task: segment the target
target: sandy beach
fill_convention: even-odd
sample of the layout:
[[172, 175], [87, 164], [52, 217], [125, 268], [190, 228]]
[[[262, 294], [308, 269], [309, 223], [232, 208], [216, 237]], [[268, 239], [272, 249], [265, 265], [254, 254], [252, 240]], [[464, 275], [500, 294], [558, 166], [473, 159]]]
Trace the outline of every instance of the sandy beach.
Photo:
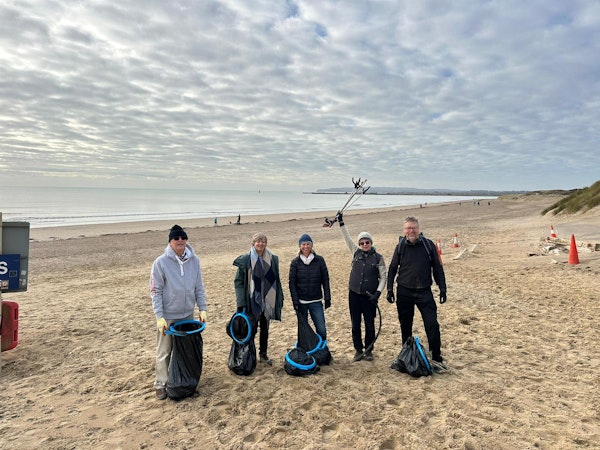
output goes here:
[[[369, 230], [379, 251], [389, 263], [406, 215], [418, 216], [423, 233], [434, 241], [440, 240], [448, 287], [448, 302], [438, 308], [443, 354], [451, 371], [417, 379], [389, 369], [400, 348], [400, 330], [395, 306], [380, 299], [383, 324], [374, 352], [375, 360], [354, 363], [347, 300], [347, 287], [351, 256], [337, 227], [322, 228], [324, 213], [243, 217], [241, 226], [222, 218], [217, 228], [210, 219], [176, 221], [186, 230], [202, 264], [209, 308], [204, 340], [204, 366], [196, 397], [177, 402], [156, 400], [154, 393], [155, 322], [147, 283], [152, 262], [164, 250], [171, 222], [162, 222], [31, 229], [28, 292], [3, 295], [3, 299], [19, 302], [19, 345], [2, 354], [0, 417], [0, 449], [185, 449], [208, 448], [239, 449], [600, 449], [600, 358], [596, 349], [600, 340], [600, 252], [592, 250], [600, 241], [600, 209], [571, 216], [540, 216], [540, 211], [556, 200], [551, 195], [445, 205], [346, 212], [345, 221], [352, 236]], [[232, 260], [250, 249], [250, 236], [258, 230], [267, 233], [270, 249], [280, 257], [285, 299], [282, 321], [271, 324], [269, 352], [274, 366], [259, 365], [253, 375], [244, 378], [233, 374], [226, 368], [231, 342], [224, 325], [235, 309]], [[335, 361], [315, 375], [302, 378], [288, 376], [283, 368], [284, 355], [296, 342], [296, 323], [287, 286], [287, 273], [302, 233], [312, 235], [315, 251], [325, 257], [331, 277], [333, 306], [326, 312], [330, 348]], [[580, 265], [567, 264], [569, 247], [548, 241], [552, 224], [563, 244], [575, 234]], [[417, 311], [413, 331], [427, 344], [422, 322]], [[460, 247], [452, 246], [455, 233]]]

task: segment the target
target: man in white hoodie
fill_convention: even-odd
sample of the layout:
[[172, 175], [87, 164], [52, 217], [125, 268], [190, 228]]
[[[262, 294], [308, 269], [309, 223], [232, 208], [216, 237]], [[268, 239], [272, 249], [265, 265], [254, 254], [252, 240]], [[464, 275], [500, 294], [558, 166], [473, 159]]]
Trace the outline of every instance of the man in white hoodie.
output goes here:
[[206, 319], [206, 298], [200, 262], [193, 249], [187, 242], [187, 233], [178, 225], [174, 225], [170, 230], [168, 244], [163, 254], [154, 261], [151, 271], [150, 280], [150, 287], [153, 308], [157, 321], [156, 378], [154, 384], [157, 399], [162, 400], [167, 398], [166, 386], [168, 378], [168, 370], [172, 348], [172, 337], [164, 332], [174, 323], [181, 320], [192, 320], [194, 316], [194, 309], [197, 304], [199, 311], [199, 320], [204, 323]]

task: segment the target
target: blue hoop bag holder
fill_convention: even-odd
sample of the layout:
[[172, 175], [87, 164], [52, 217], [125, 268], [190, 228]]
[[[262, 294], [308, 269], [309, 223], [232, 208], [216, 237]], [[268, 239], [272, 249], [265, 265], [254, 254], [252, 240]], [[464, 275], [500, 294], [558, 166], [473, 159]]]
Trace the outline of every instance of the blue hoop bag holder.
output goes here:
[[228, 359], [228, 368], [236, 374], [245, 376], [250, 375], [254, 372], [257, 362], [256, 347], [254, 341], [254, 336], [256, 332], [256, 319], [247, 315], [244, 308], [241, 312], [235, 312], [226, 325], [226, 333], [233, 339]]
[[305, 350], [307, 354], [313, 356], [319, 366], [328, 365], [332, 362], [332, 357], [328, 347], [327, 346], [327, 340], [325, 340], [317, 333], [313, 329], [306, 318], [302, 314], [298, 314], [298, 340], [295, 344], [295, 348]]
[[[248, 343], [252, 337], [253, 327], [249, 317], [245, 312], [245, 308], [242, 312], [236, 312], [228, 323], [227, 330], [227, 334], [238, 344], [243, 345]], [[240, 320], [242, 323], [240, 326]]]
[[166, 388], [167, 396], [173, 400], [178, 401], [195, 394], [201, 375], [203, 363], [203, 344], [202, 331], [206, 328], [206, 323], [195, 320], [184, 320], [173, 323], [165, 333], [172, 336], [172, 350], [168, 372], [168, 378]]
[[284, 368], [287, 374], [294, 376], [300, 376], [309, 375], [317, 373], [320, 369], [314, 357], [300, 348], [294, 348], [287, 352], [285, 357]]

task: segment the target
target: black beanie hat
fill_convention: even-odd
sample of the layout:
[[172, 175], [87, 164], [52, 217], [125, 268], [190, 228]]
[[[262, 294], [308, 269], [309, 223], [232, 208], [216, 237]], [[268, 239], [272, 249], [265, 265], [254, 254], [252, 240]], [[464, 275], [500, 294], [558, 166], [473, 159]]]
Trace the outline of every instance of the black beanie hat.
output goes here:
[[188, 238], [186, 233], [179, 225], [175, 225], [170, 229], [169, 238], [169, 242], [173, 239], [178, 237], [182, 237], [182, 238], [187, 240]]

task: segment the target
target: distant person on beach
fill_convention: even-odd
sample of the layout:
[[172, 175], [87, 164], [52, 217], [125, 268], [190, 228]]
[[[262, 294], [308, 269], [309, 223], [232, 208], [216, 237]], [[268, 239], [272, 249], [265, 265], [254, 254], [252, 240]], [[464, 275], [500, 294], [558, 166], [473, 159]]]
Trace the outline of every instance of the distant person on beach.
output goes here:
[[239, 256], [234, 260], [233, 265], [238, 268], [234, 280], [237, 308], [240, 313], [244, 308], [247, 314], [254, 316], [260, 328], [259, 345], [259, 361], [272, 366], [272, 362], [268, 356], [268, 340], [270, 319], [281, 320], [281, 315], [284, 297], [280, 279], [279, 264], [278, 256], [274, 255], [267, 247], [267, 236], [262, 233], [255, 233], [252, 238], [250, 252]]
[[[383, 256], [376, 252], [371, 235], [365, 231], [359, 233], [357, 241], [358, 245], [353, 241], [345, 227], [342, 212], [338, 212], [336, 218], [347, 246], [353, 256], [349, 282], [349, 308], [351, 320], [353, 345], [355, 349], [354, 362], [364, 359], [368, 361], [373, 361], [373, 346], [375, 339], [375, 320], [377, 303], [386, 282], [386, 268]], [[365, 325], [365, 338], [363, 343], [361, 328], [361, 324], [363, 317]]]
[[218, 218], [216, 217], [214, 217], [214, 226], [218, 226]]
[[205, 323], [207, 306], [200, 262], [193, 249], [187, 242], [188, 237], [185, 231], [178, 225], [174, 225], [169, 231], [168, 242], [163, 254], [156, 258], [152, 266], [150, 277], [150, 287], [153, 309], [157, 322], [157, 340], [155, 369], [156, 375], [154, 384], [157, 399], [162, 400], [167, 398], [166, 386], [168, 378], [168, 369], [170, 361], [172, 348], [172, 337], [164, 332], [174, 323], [181, 320], [193, 320], [195, 305], [199, 310], [199, 320]]
[[317, 332], [324, 341], [327, 337], [324, 309], [331, 307], [330, 283], [328, 269], [324, 258], [313, 251], [313, 239], [307, 234], [303, 234], [299, 240], [299, 254], [291, 261], [289, 275], [289, 288], [293, 305], [295, 311], [307, 318], [309, 313]]
[[236, 225], [237, 223], [238, 225], [241, 224], [241, 215], [238, 214]]
[[[441, 371], [446, 369], [441, 353], [441, 342], [440, 329], [437, 317], [437, 308], [431, 288], [432, 282], [432, 276], [439, 288], [439, 300], [440, 304], [446, 303], [446, 283], [444, 271], [434, 243], [419, 232], [419, 223], [417, 218], [410, 216], [405, 219], [404, 228], [404, 233], [396, 247], [390, 263], [387, 279], [387, 299], [391, 304], [396, 300], [403, 345], [412, 334], [414, 311], [416, 305], [421, 314], [432, 357], [432, 364], [436, 370]], [[397, 280], [397, 300], [394, 296], [394, 280]]]

